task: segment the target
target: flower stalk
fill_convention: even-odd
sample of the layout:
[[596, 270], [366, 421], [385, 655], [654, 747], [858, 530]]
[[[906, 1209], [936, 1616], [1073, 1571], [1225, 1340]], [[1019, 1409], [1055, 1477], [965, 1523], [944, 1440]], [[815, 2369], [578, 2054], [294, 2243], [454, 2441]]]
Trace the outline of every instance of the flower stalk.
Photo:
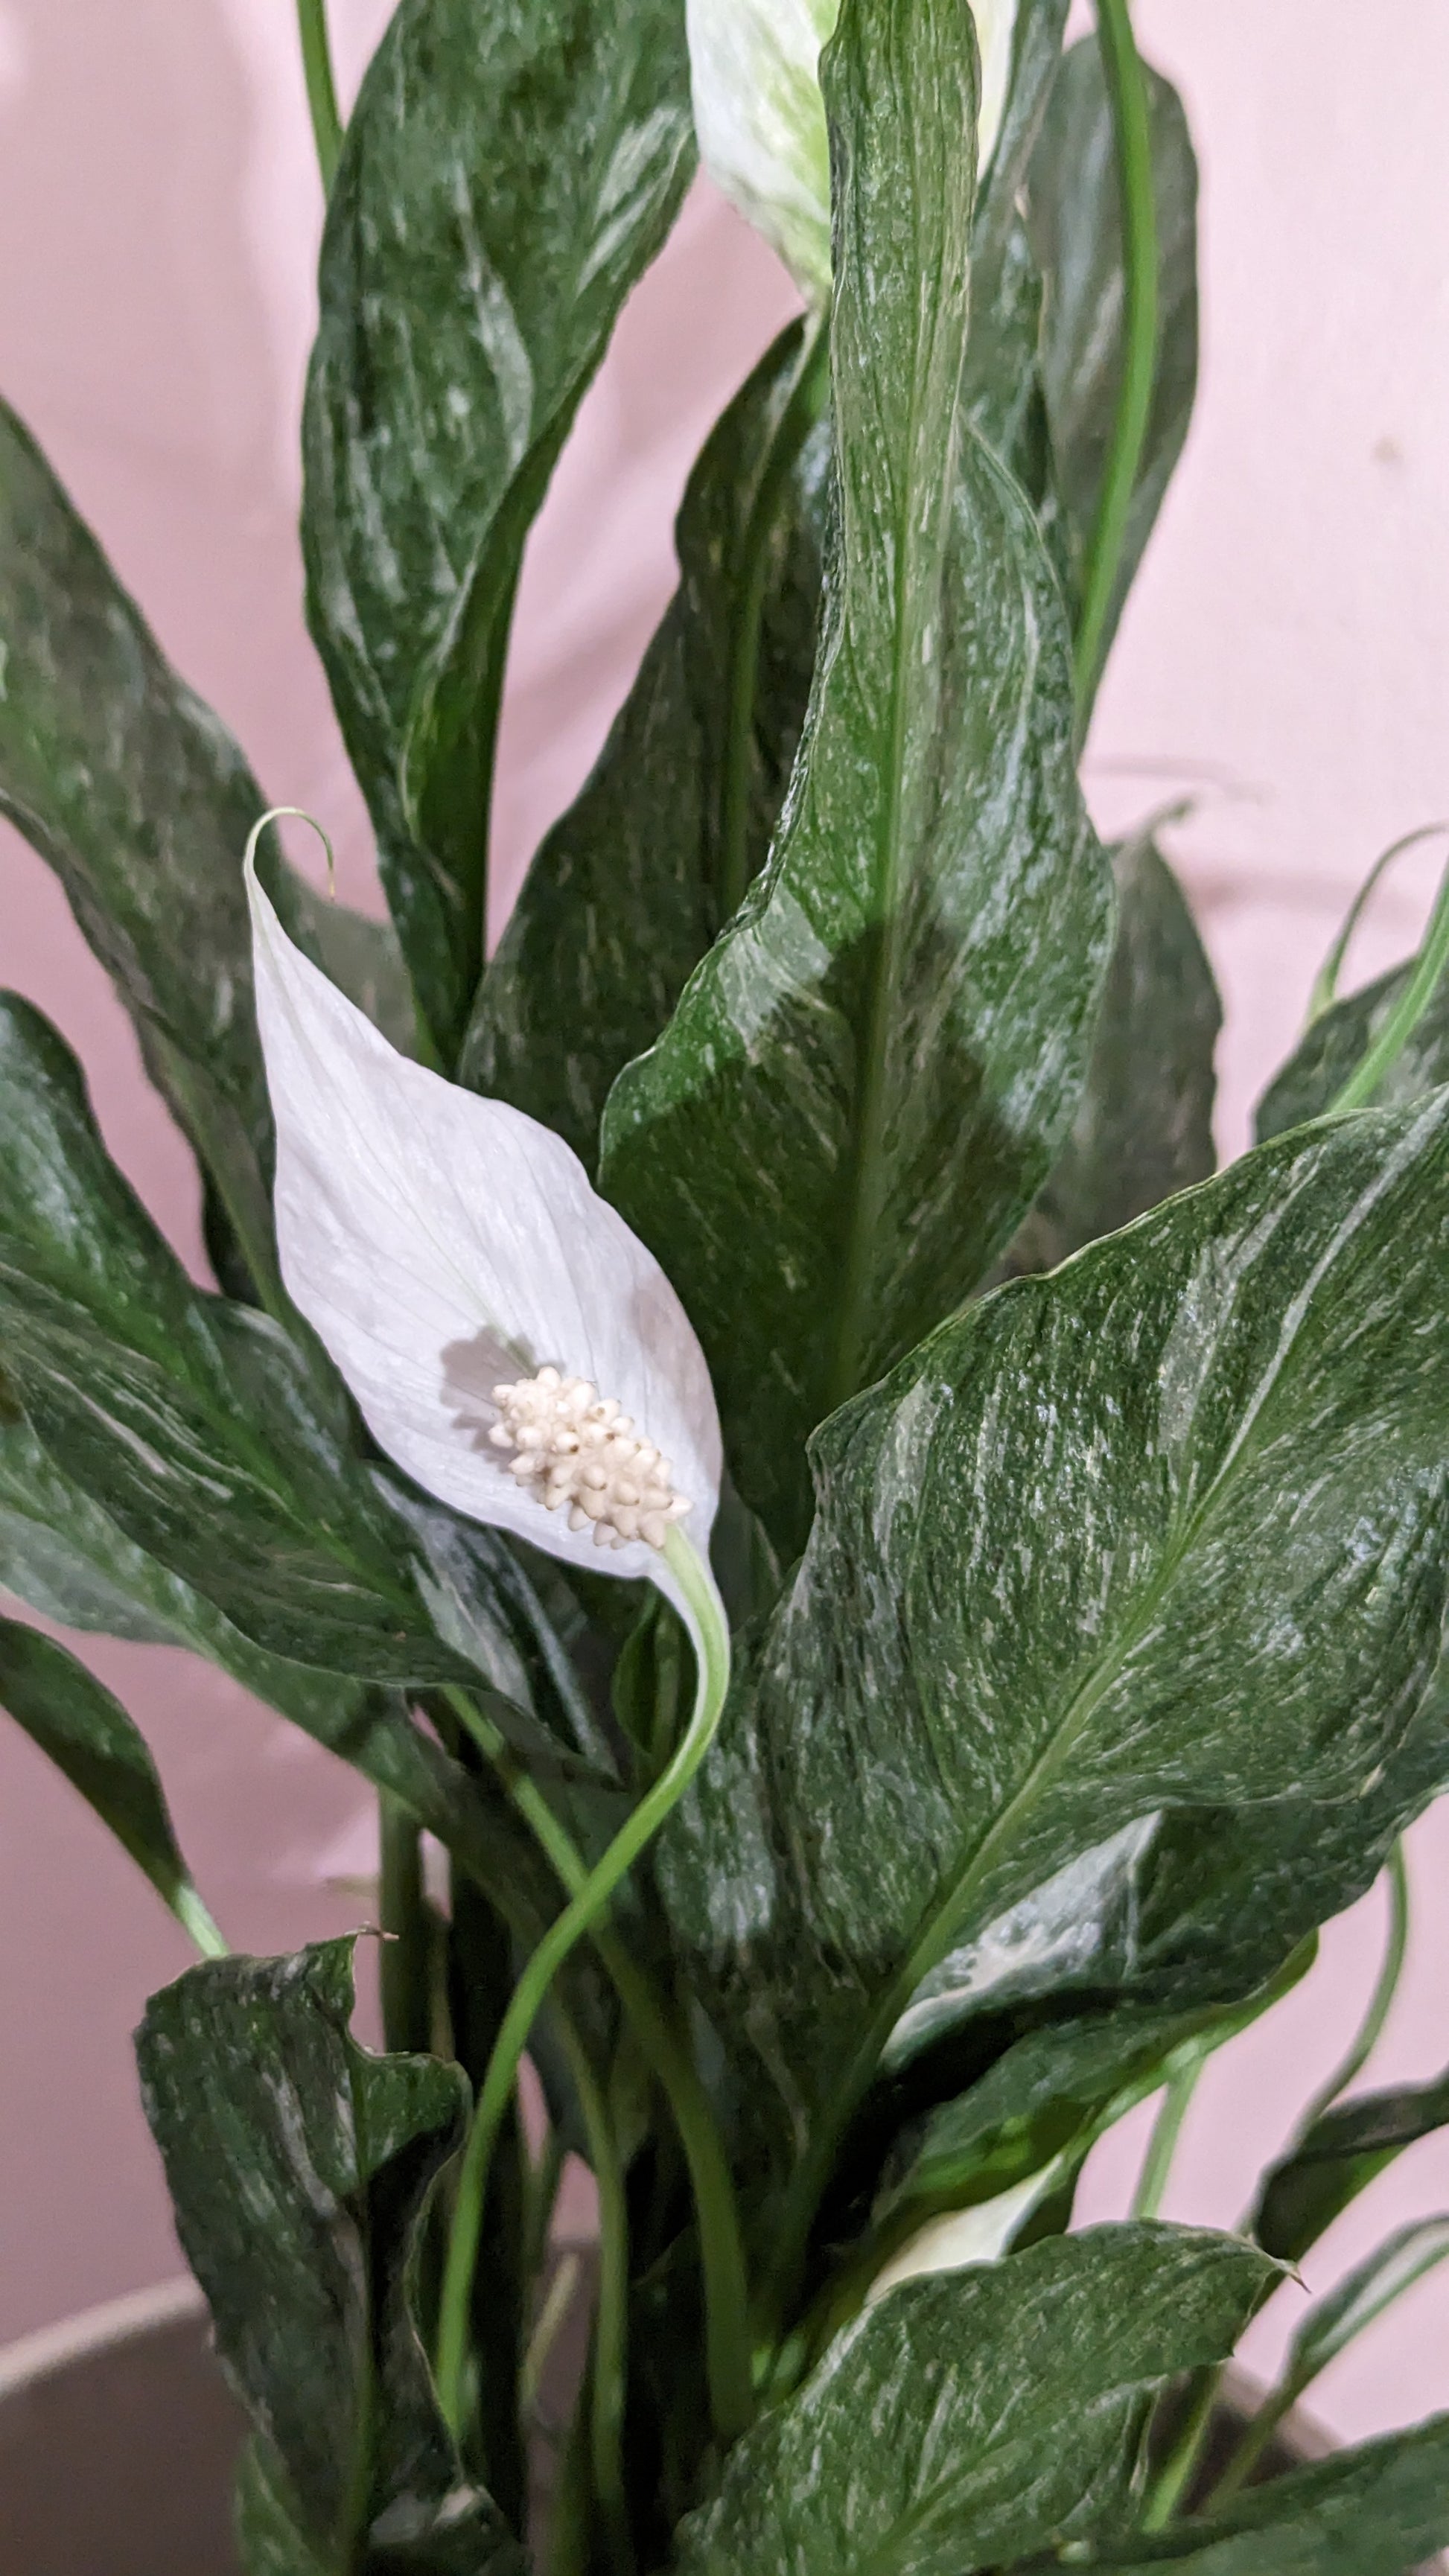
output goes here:
[[324, 0], [298, 0], [298, 22], [307, 95], [324, 194], [329, 196], [341, 151], [343, 130], [338, 108]]
[[[712, 1581], [690, 1542], [676, 1524], [667, 1531], [663, 1552], [691, 1612], [699, 1660], [695, 1704], [688, 1727], [673, 1757], [532, 1955], [516, 1987], [480, 2088], [458, 2184], [440, 2307], [436, 2373], [443, 2413], [457, 2436], [465, 2419], [468, 2322], [491, 2156], [534, 2022], [557, 1973], [577, 1944], [600, 1921], [616, 1888], [686, 1791], [715, 1736], [725, 1703], [730, 1671], [729, 1637]], [[740, 2387], [738, 2366], [721, 2347], [721, 2320], [712, 2313], [709, 2355], [712, 2403], [728, 2439], [749, 2419], [748, 2364]]]

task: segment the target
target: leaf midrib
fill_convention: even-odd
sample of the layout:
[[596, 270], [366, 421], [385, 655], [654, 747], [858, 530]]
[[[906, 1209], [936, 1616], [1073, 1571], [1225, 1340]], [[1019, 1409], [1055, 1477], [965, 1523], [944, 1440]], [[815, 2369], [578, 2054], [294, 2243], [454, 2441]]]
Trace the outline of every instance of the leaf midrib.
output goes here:
[[[1357, 1193], [1294, 1296], [1286, 1302], [1276, 1347], [1206, 1493], [1184, 1519], [1176, 1539], [1112, 1649], [1071, 1701], [1052, 1739], [969, 1857], [963, 1854], [945, 1895], [923, 1917], [904, 1967], [881, 2000], [806, 2159], [798, 2166], [781, 2227], [782, 2282], [793, 2295], [793, 2267], [807, 2236], [836, 2141], [868, 2087], [889, 2034], [919, 1984], [958, 1935], [973, 1893], [984, 1881], [1000, 1848], [1053, 1782], [1156, 1615], [1210, 1519], [1236, 1484], [1236, 1470], [1251, 1448], [1298, 1346], [1299, 1335], [1327, 1276], [1343, 1252], [1357, 1241], [1374, 1207], [1419, 1156], [1421, 1135], [1436, 1123], [1431, 1110], [1403, 1133], [1397, 1150]], [[1221, 1185], [1211, 1180], [1198, 1186], [1201, 1193]]]
[[[920, 527], [917, 475], [912, 471], [895, 532], [900, 573], [892, 637], [886, 797], [876, 833], [876, 888], [882, 905], [871, 969], [864, 1071], [857, 1116], [843, 1290], [824, 1410], [832, 1413], [859, 1390], [866, 1346], [872, 1253], [884, 1198], [884, 1135], [889, 1044], [894, 1015], [890, 1006], [899, 987], [902, 934], [900, 894], [904, 849], [903, 812], [908, 693], [913, 646], [919, 646], [927, 623], [917, 612], [917, 565], [929, 533]], [[947, 516], [959, 442], [954, 400], [933, 539], [938, 551], [934, 596], [938, 612], [944, 580]], [[930, 351], [921, 359], [918, 342], [918, 362], [913, 371], [908, 418], [908, 455], [919, 456], [918, 428], [923, 377], [930, 372]], [[964, 366], [966, 332], [962, 326], [960, 364]], [[848, 642], [849, 612], [841, 642]]]

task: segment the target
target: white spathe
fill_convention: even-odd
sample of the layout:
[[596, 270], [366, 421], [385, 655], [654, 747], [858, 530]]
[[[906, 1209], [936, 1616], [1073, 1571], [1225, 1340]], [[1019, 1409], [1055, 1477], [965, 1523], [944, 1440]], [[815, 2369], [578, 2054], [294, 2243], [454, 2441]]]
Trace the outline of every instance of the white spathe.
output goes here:
[[[819, 307], [828, 302], [831, 286], [831, 226], [829, 144], [818, 70], [820, 53], [838, 21], [839, 0], [685, 0], [694, 116], [701, 158], [711, 179], [773, 246], [809, 301]], [[1017, 0], [973, 0], [981, 74], [977, 169], [984, 179], [998, 140], [1010, 82]]]
[[279, 1260], [287, 1290], [334, 1360], [379, 1447], [426, 1491], [473, 1519], [508, 1529], [547, 1552], [595, 1571], [650, 1579], [689, 1615], [662, 1553], [642, 1540], [605, 1548], [518, 1483], [489, 1435], [501, 1419], [492, 1388], [553, 1366], [615, 1400], [669, 1462], [673, 1489], [692, 1506], [682, 1527], [705, 1562], [721, 1476], [721, 1436], [707, 1365], [685, 1311], [659, 1264], [591, 1184], [575, 1153], [554, 1133], [510, 1105], [476, 1096], [402, 1056], [288, 938], [248, 862], [257, 1010], [277, 1137], [275, 1203]]
[[927, 2221], [887, 2262], [871, 2284], [866, 2303], [872, 2304], [908, 2279], [997, 2263], [1009, 2250], [1021, 2226], [1066, 2169], [1066, 2157], [1059, 2157], [1037, 2174], [1033, 2174], [990, 2201], [959, 2211], [943, 2213]]

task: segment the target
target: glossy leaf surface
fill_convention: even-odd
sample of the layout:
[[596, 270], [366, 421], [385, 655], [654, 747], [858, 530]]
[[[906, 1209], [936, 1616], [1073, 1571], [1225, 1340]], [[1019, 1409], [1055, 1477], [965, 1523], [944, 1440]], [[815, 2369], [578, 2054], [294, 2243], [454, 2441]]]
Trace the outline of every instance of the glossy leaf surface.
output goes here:
[[[380, 1788], [394, 1792], [423, 1824], [493, 1883], [532, 1929], [552, 1911], [552, 1888], [529, 1844], [511, 1824], [508, 1810], [414, 1724], [399, 1694], [263, 1651], [201, 1592], [132, 1540], [93, 1496], [61, 1471], [20, 1414], [0, 1408], [0, 1585], [32, 1608], [67, 1625], [141, 1642], [183, 1647], [205, 1656]], [[504, 1696], [489, 1703], [504, 1732], [544, 1770], [572, 1745], [596, 1755], [597, 1740], [581, 1734], [581, 1711], [556, 1672], [525, 1581], [492, 1561], [489, 1536], [408, 1505], [427, 1569], [431, 1614], [477, 1676]]]
[[1410, 2576], [1449, 2536], [1449, 2417], [1439, 2416], [1406, 2433], [1395, 2434], [1274, 2480], [1245, 2498], [1231, 2513], [1204, 2517], [1153, 2540], [1102, 2552], [1093, 2562], [1107, 2576], [1123, 2576], [1127, 2569], [1183, 2566], [1194, 2576]]
[[1061, 1876], [1065, 1948], [1083, 1958], [1070, 1871], [1160, 1810], [1354, 1797], [1408, 1732], [1437, 1661], [1444, 1595], [1445, 1449], [1437, 1384], [1449, 1191], [1449, 1100], [1413, 1112], [1375, 1113], [1268, 1147], [1044, 1279], [1019, 1281], [972, 1308], [822, 1431], [813, 1447], [820, 1506], [809, 1549], [698, 1783], [666, 1834], [659, 1867], [675, 1923], [719, 2017], [767, 2067], [792, 2121], [823, 2096], [850, 2101], [843, 2051], [864, 2076], [933, 1969]]
[[902, 2285], [839, 2336], [799, 2395], [763, 2420], [730, 2454], [717, 2499], [683, 2526], [678, 2562], [683, 2576], [833, 2576], [846, 2569], [882, 2576], [964, 2576], [1115, 2525], [1123, 2514], [1133, 2455], [1150, 2392], [1171, 2373], [1224, 2355], [1274, 2276], [1229, 2238], [1126, 2225], [1044, 2243], [999, 2265]]
[[1022, 209], [1034, 146], [1058, 69], [1067, 14], [1066, 0], [1021, 0], [1015, 12], [1012, 76], [1000, 138], [979, 198], [973, 227], [970, 309], [962, 398], [966, 418], [1040, 507], [1047, 494], [1048, 465], [1040, 358], [1043, 288]]
[[1411, 2145], [1449, 2125], [1449, 2076], [1448, 2072], [1427, 2085], [1396, 2088], [1351, 2099], [1326, 2112], [1264, 2180], [1251, 2230], [1266, 2249], [1285, 2260], [1298, 2262], [1357, 2195]]
[[56, 871], [84, 935], [111, 976], [137, 1028], [148, 1069], [221, 1189], [254, 1263], [271, 1256], [266, 1189], [271, 1126], [251, 1007], [249, 936], [239, 861], [263, 800], [241, 754], [217, 719], [179, 680], [25, 428], [0, 405], [0, 808]]
[[675, 531], [682, 580], [587, 785], [538, 850], [480, 991], [459, 1075], [477, 1089], [509, 1101], [563, 1134], [591, 1170], [597, 1161], [599, 1124], [610, 1087], [624, 1065], [650, 1045], [673, 1011], [684, 984], [764, 860], [798, 741], [814, 667], [828, 430], [819, 429], [789, 458], [802, 426], [789, 412], [803, 357], [797, 324], [775, 343], [718, 422], [692, 474]]
[[134, 1544], [201, 1591], [265, 1651], [387, 1682], [458, 1678], [468, 1667], [438, 1641], [423, 1605], [417, 1550], [353, 1449], [349, 1420], [325, 1377], [264, 1317], [197, 1292], [103, 1151], [74, 1059], [38, 1013], [12, 995], [0, 1009], [0, 1283], [7, 1371], [36, 1435], [65, 1477], [96, 1498]]
[[1080, 1856], [968, 1941], [957, 1946], [923, 1979], [891, 2034], [884, 2063], [895, 2071], [984, 2015], [1019, 2010], [1073, 2012], [1111, 1995], [1130, 2010], [1147, 2005], [1172, 2012], [1236, 2004], [1267, 1984], [1319, 1925], [1346, 1909], [1373, 1886], [1396, 1839], [1449, 1780], [1449, 1698], [1438, 1684], [1373, 1786], [1352, 1799], [1323, 1803], [1296, 1795], [1249, 1807], [1172, 1808], [1153, 1814]]
[[736, 1482], [782, 1547], [797, 1547], [809, 1520], [804, 1438], [828, 1410], [900, 1355], [978, 1280], [1047, 1170], [1074, 1104], [1109, 927], [1110, 889], [1074, 778], [1067, 636], [1034, 519], [1020, 493], [969, 430], [956, 454], [973, 176], [959, 139], [974, 121], [973, 62], [964, 10], [952, 0], [847, 12], [822, 65], [838, 160], [836, 297], [831, 340], [837, 498], [816, 686], [776, 845], [742, 910], [698, 970], [657, 1046], [623, 1073], [606, 1111], [603, 1183], [678, 1286], [710, 1358]]
[[431, 2058], [369, 2055], [350, 2038], [353, 1941], [343, 1939], [279, 1960], [232, 1959], [195, 1969], [151, 2000], [137, 2040], [144, 2104], [165, 2165], [183, 2247], [207, 2295], [225, 2368], [282, 2471], [304, 2533], [336, 2576], [408, 2569], [489, 2573], [523, 2565], [491, 2499], [466, 2481], [440, 2416], [408, 2297], [417, 2225], [432, 2180], [462, 2140], [468, 2092], [460, 2071]]
[[385, 884], [422, 1011], [442, 1062], [455, 1058], [482, 965], [490, 779], [508, 623], [524, 540], [574, 412], [629, 288], [661, 243], [692, 164], [683, 13], [671, 0], [638, 0], [602, 12], [587, 0], [514, 0], [482, 12], [469, 0], [403, 0], [366, 74], [332, 192], [320, 268], [321, 321], [306, 402], [304, 534], [311, 619], [353, 762], [372, 808]]
[[160, 1780], [144, 1738], [119, 1701], [62, 1646], [21, 1623], [0, 1617], [0, 1703], [80, 1793], [151, 1882], [168, 1907], [184, 1921], [199, 1920], [194, 1886], [178, 1845]]
[[[1366, 987], [1332, 1005], [1315, 1020], [1260, 1102], [1256, 1115], [1256, 1132], [1261, 1140], [1328, 1112], [1389, 1017], [1414, 971], [1410, 963], [1391, 971]], [[1449, 984], [1442, 984], [1375, 1095], [1376, 1106], [1410, 1102], [1449, 1079]]]
[[1212, 971], [1178, 881], [1150, 839], [1138, 839], [1113, 853], [1118, 905], [1116, 937], [1102, 996], [1085, 1086], [1067, 1147], [1011, 1249], [1010, 1266], [1018, 1271], [1052, 1267], [1084, 1244], [1122, 1227], [1169, 1196], [1210, 1176], [1216, 1161], [1213, 1139], [1214, 1051], [1223, 1015]]
[[[1124, 295], [1120, 198], [1110, 106], [1096, 36], [1089, 36], [1066, 53], [1041, 129], [1030, 173], [1027, 226], [1045, 289], [1042, 363], [1054, 469], [1069, 580], [1080, 580], [1095, 521], [1113, 432], [1122, 371]], [[1197, 169], [1182, 102], [1170, 83], [1146, 66], [1159, 244], [1159, 338], [1155, 395], [1103, 648], [1110, 640], [1186, 437], [1196, 386], [1198, 351], [1198, 300], [1196, 266]]]
[[1256, 2018], [1278, 1995], [1274, 1988], [1236, 2007], [1170, 2011], [1129, 2004], [1030, 2031], [1005, 2051], [969, 2090], [935, 2110], [896, 2143], [873, 2214], [874, 2226], [893, 2244], [931, 2212], [977, 2207], [1066, 2155], [1077, 2166], [1098, 2135], [1165, 2082], [1180, 2051], [1217, 2048]]

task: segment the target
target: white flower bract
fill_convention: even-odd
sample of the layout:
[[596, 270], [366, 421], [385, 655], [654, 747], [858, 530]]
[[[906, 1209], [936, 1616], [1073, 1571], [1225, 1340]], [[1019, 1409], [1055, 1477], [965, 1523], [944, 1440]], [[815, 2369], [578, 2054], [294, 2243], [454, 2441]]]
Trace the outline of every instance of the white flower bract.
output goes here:
[[[701, 158], [711, 179], [773, 246], [809, 302], [820, 307], [829, 301], [832, 274], [829, 144], [818, 70], [820, 53], [838, 21], [839, 0], [685, 0], [694, 117]], [[1017, 0], [973, 0], [981, 77], [977, 169], [984, 180], [994, 156], [1010, 86]]]
[[693, 1329], [660, 1265], [591, 1184], [576, 1155], [556, 1134], [509, 1105], [475, 1095], [399, 1055], [365, 1016], [290, 942], [249, 862], [257, 1009], [276, 1130], [275, 1212], [280, 1266], [288, 1292], [339, 1368], [380, 1448], [427, 1492], [472, 1518], [508, 1529], [553, 1555], [625, 1576], [647, 1576], [689, 1615], [661, 1548], [669, 1527], [688, 1513], [690, 1538], [705, 1562], [721, 1477], [721, 1436], [707, 1368]]

